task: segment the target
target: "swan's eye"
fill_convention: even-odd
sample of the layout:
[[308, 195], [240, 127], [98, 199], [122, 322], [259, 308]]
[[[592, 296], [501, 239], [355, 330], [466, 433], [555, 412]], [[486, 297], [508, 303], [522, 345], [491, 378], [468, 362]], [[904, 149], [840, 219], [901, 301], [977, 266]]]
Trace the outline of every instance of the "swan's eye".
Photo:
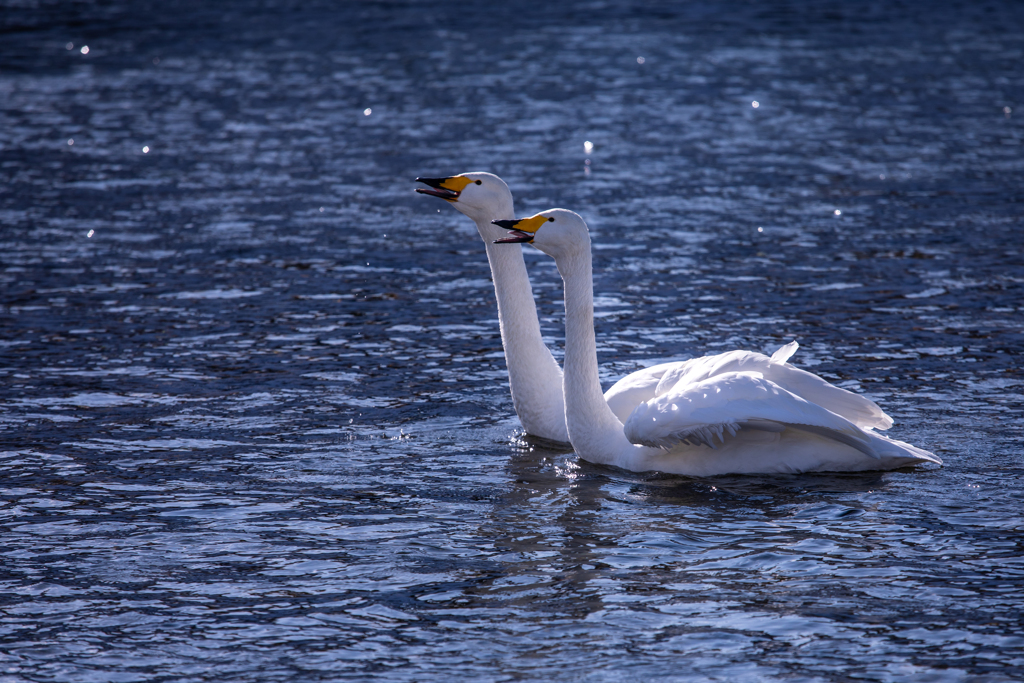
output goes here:
[[481, 185], [482, 183], [482, 181], [478, 179], [478, 180], [475, 181], [476, 186], [477, 185]]
[[555, 220], [555, 218], [553, 217], [549, 217], [548, 222], [554, 222]]

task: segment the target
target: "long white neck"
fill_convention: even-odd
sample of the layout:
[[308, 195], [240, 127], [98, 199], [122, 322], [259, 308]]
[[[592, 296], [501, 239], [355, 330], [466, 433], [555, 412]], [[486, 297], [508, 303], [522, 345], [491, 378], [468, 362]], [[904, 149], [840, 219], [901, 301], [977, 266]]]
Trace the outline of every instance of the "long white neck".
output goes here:
[[563, 385], [566, 405], [566, 420], [570, 441], [579, 455], [588, 461], [607, 464], [618, 464], [624, 455], [636, 448], [624, 436], [622, 424], [609, 407], [603, 396], [599, 378], [594, 327], [592, 268], [589, 237], [577, 250], [555, 258], [564, 283], [566, 318], [566, 342]]
[[[498, 237], [505, 236], [506, 231], [497, 229], [487, 221], [474, 219], [485, 245], [494, 283], [502, 341], [509, 375], [511, 393], [515, 409], [525, 430], [530, 434], [555, 441], [568, 442], [562, 391], [562, 372], [550, 351], [543, 342], [533, 294], [520, 245], [493, 244], [495, 230]], [[511, 202], [504, 215], [496, 216], [497, 220], [514, 218]]]

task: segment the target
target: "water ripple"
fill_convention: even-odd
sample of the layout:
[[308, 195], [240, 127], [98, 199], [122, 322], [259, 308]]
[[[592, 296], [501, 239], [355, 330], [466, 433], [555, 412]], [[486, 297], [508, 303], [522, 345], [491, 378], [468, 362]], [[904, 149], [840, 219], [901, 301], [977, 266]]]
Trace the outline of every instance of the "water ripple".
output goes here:
[[[126, 3], [5, 3], [0, 61], [0, 469], [0, 663], [5, 681], [443, 679], [578, 680], [1018, 680], [1024, 673], [1024, 634], [1021, 627], [1022, 435], [1021, 176], [1019, 105], [1024, 18], [1016, 4], [910, 9], [814, 0], [795, 10], [784, 3], [459, 6], [459, 12], [404, 3], [340, 8], [319, 2], [203, 5], [185, 0], [142, 12]], [[741, 347], [770, 352], [793, 337], [802, 343], [794, 362], [880, 402], [896, 420], [893, 435], [941, 454], [945, 467], [883, 473], [695, 479], [601, 468], [521, 433], [511, 405], [487, 261], [471, 225], [449, 208], [412, 193], [413, 178], [479, 169], [500, 173], [514, 190], [520, 214], [566, 205], [585, 215], [594, 239], [597, 338], [602, 382], [656, 362]], [[561, 283], [550, 259], [527, 251], [544, 337], [562, 355]]]

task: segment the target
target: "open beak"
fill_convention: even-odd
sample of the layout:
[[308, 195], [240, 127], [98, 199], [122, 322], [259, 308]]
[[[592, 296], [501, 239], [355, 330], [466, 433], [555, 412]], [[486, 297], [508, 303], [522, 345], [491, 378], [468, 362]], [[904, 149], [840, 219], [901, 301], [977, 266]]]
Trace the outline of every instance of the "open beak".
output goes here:
[[522, 219], [502, 220], [495, 220], [491, 223], [503, 228], [509, 230], [509, 237], [496, 240], [493, 243], [532, 243], [536, 232], [543, 223], [547, 222], [547, 218], [539, 214], [532, 217]]
[[457, 202], [459, 196], [471, 180], [462, 176], [454, 176], [443, 178], [425, 178], [419, 177], [415, 180], [425, 184], [433, 189], [421, 188], [416, 188], [417, 193], [425, 194], [438, 197], [450, 202]]
[[513, 230], [509, 232], [510, 237], [494, 240], [494, 244], [505, 243], [533, 243], [534, 235], [516, 230]]

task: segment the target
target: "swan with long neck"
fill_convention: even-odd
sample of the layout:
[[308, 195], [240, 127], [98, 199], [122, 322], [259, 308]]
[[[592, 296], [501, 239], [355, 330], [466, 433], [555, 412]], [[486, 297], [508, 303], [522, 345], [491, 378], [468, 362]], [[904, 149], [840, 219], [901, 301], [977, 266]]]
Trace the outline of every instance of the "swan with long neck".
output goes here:
[[743, 350], [677, 363], [664, 364], [653, 397], [638, 401], [627, 419], [622, 422], [601, 395], [595, 341], [591, 243], [586, 224], [580, 216], [565, 209], [552, 209], [522, 220], [496, 220], [498, 226], [512, 231], [497, 243], [530, 243], [554, 259], [565, 286], [566, 334], [563, 383], [568, 438], [579, 456], [586, 460], [636, 471], [657, 471], [695, 476], [727, 474], [884, 470], [926, 462], [941, 463], [932, 453], [874, 433], [873, 427], [887, 428], [893, 422], [873, 402], [831, 385], [816, 376], [791, 366], [787, 361], [798, 346], [793, 341], [769, 357]]
[[[491, 223], [495, 220], [505, 220], [514, 218], [512, 194], [504, 181], [492, 173], [472, 172], [441, 178], [416, 178], [428, 188], [417, 188], [417, 192], [443, 199], [474, 222], [484, 243], [491, 270], [498, 308], [499, 323], [514, 407], [527, 434], [568, 444], [562, 388], [562, 371], [542, 339], [534, 298], [521, 247], [496, 247], [494, 243], [507, 232]], [[604, 398], [613, 412], [622, 420], [626, 419], [637, 402], [651, 397], [669, 364], [644, 369], [624, 377], [605, 393]]]
[[497, 303], [500, 330], [509, 376], [510, 389], [514, 407], [524, 428], [529, 434], [551, 440], [569, 442], [564, 416], [562, 385], [562, 372], [542, 338], [534, 298], [521, 247], [495, 246], [494, 241], [506, 235], [505, 231], [491, 224], [495, 220], [514, 218], [512, 195], [506, 183], [496, 175], [482, 172], [472, 172], [444, 178], [417, 178], [418, 182], [426, 184], [429, 188], [417, 188], [417, 192], [441, 198], [474, 221], [485, 246], [493, 281]]

